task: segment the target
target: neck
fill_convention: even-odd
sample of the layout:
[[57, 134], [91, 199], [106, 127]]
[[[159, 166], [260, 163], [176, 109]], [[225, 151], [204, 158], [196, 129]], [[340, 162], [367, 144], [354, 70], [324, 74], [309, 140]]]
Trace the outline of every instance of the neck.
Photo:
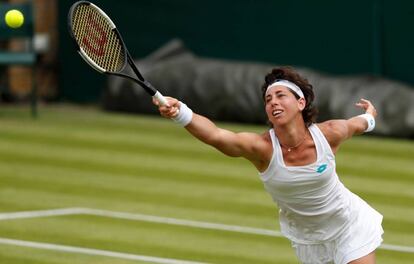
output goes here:
[[274, 127], [275, 134], [277, 135], [279, 141], [282, 146], [289, 150], [297, 147], [302, 144], [308, 132], [308, 130], [306, 126], [302, 118], [302, 120], [297, 120], [294, 122], [281, 126]]

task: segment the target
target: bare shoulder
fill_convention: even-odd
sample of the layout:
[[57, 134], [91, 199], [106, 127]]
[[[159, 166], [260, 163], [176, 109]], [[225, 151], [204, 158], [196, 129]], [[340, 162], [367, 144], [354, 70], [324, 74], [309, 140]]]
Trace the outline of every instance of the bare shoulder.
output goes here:
[[245, 157], [252, 162], [259, 171], [261, 171], [268, 166], [269, 161], [270, 162], [273, 151], [272, 141], [270, 136], [269, 131], [267, 131], [260, 134], [247, 132], [239, 133], [242, 141], [246, 142], [250, 142], [248, 147], [246, 148], [250, 149], [245, 153], [247, 154]]
[[343, 141], [347, 138], [348, 134], [348, 128], [346, 122], [346, 120], [330, 120], [320, 123], [316, 124], [322, 132], [325, 137], [333, 150], [337, 150], [336, 149], [340, 144]]
[[272, 146], [271, 139], [269, 132], [270, 131], [266, 131], [262, 133], [261, 134], [248, 132], [244, 132], [238, 133], [238, 134], [240, 138], [243, 142], [249, 142], [251, 143], [251, 147], [254, 153], [260, 154], [264, 151], [265, 151], [270, 147]]

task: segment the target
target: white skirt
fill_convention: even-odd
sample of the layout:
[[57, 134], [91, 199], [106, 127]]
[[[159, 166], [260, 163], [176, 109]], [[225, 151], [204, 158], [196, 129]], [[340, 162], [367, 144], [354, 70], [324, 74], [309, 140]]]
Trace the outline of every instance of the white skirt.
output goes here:
[[346, 264], [354, 260], [358, 259], [367, 255], [374, 251], [383, 241], [382, 236], [384, 232], [381, 225], [383, 216], [363, 201], [362, 206], [357, 209], [357, 215], [349, 226], [340, 236], [333, 240], [314, 244], [304, 244], [292, 242], [292, 246], [295, 250], [298, 258], [304, 264], [326, 264], [330, 263], [341, 264]]

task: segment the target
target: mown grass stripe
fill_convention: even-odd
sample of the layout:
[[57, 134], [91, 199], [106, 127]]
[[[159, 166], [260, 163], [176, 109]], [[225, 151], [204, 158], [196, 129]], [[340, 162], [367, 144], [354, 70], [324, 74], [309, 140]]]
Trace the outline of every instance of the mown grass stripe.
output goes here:
[[357, 156], [362, 155], [378, 158], [380, 159], [385, 158], [385, 159], [410, 161], [414, 157], [414, 153], [413, 142], [409, 140], [399, 139], [393, 139], [382, 137], [375, 137], [364, 136], [360, 137], [355, 137], [351, 140], [347, 141], [341, 148], [340, 152], [346, 153]]
[[[249, 175], [248, 173], [238, 174], [239, 178], [234, 178], [238, 175], [234, 175], [218, 170], [214, 170], [214, 166], [210, 165], [209, 169], [200, 169], [196, 166], [179, 166], [177, 163], [176, 166], [159, 166], [153, 162], [149, 163], [143, 162], [114, 162], [102, 160], [97, 161], [79, 158], [69, 159], [63, 157], [43, 155], [14, 153], [10, 151], [9, 153], [0, 154], [1, 160], [11, 165], [15, 164], [17, 166], [23, 163], [29, 166], [48, 166], [54, 168], [66, 169], [70, 170], [75, 168], [86, 173], [109, 173], [113, 176], [142, 177], [152, 178], [156, 180], [172, 180], [180, 182], [200, 183], [202, 185], [216, 186], [217, 187], [224, 186], [235, 189], [249, 189], [262, 190], [263, 188], [257, 175], [255, 174]], [[164, 161], [158, 160], [159, 163]]]
[[124, 253], [104, 250], [95, 249], [78, 247], [45, 243], [18, 240], [14, 239], [0, 238], [0, 244], [12, 245], [17, 246], [35, 248], [40, 249], [57, 251], [73, 253], [78, 253], [82, 254], [102, 256], [132, 260], [143, 261], [151, 263], [168, 264], [202, 264], [206, 262], [200, 262], [181, 260], [162, 258]]
[[397, 193], [409, 197], [414, 197], [414, 191], [413, 193], [414, 185], [414, 181], [411, 183], [404, 182], [404, 183], [397, 181], [394, 179], [365, 178], [354, 175], [344, 174], [340, 176], [343, 183], [348, 187], [353, 190], [362, 192], [369, 191], [379, 193], [384, 195]]
[[[93, 186], [96, 188], [122, 189], [136, 191], [143, 189], [165, 191], [172, 192], [179, 189], [186, 190], [194, 196], [202, 196], [208, 193], [212, 196], [220, 197], [222, 199], [236, 200], [242, 202], [263, 204], [264, 197], [268, 198], [257, 179], [258, 189], [253, 188], [243, 190], [243, 196], [240, 196], [240, 188], [236, 188], [230, 184], [223, 185], [218, 179], [217, 184], [210, 184], [203, 181], [206, 177], [199, 177], [196, 175], [192, 175], [192, 180], [189, 179], [180, 181], [176, 179], [175, 174], [171, 174], [158, 177], [154, 177], [154, 172], [152, 171], [148, 174], [143, 173], [135, 174], [111, 173], [105, 170], [99, 171], [90, 170], [86, 171], [73, 168], [67, 168], [63, 174], [61, 166], [46, 166], [26, 163], [25, 167], [33, 173], [29, 174], [19, 170], [19, 164], [8, 162], [9, 163], [0, 162], [0, 169], [5, 173], [0, 178], [11, 181], [11, 187], [13, 184], [13, 180], [32, 182], [48, 185], [61, 185], [73, 188], [85, 186], [86, 187]], [[194, 194], [193, 190], [201, 187], [204, 189], [203, 193], [198, 192]], [[59, 174], [59, 178], [54, 176]], [[116, 177], [116, 181], [112, 180]]]

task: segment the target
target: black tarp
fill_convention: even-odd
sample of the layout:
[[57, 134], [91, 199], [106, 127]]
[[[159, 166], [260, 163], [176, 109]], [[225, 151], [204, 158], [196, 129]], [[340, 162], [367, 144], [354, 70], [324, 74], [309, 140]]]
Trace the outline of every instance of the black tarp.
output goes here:
[[[221, 60], [198, 57], [186, 49], [180, 40], [173, 40], [146, 58], [137, 61], [138, 66], [146, 78], [162, 93], [182, 100], [196, 112], [215, 120], [250, 123], [259, 123], [266, 124], [266, 118], [260, 88], [264, 80], [264, 76], [276, 65]], [[405, 84], [377, 77], [360, 75], [356, 76], [334, 76], [321, 73], [310, 69], [294, 67], [300, 74], [308, 79], [314, 88], [316, 96], [315, 102], [320, 114], [318, 120], [348, 118], [363, 112], [354, 105], [361, 97], [372, 101], [378, 110], [377, 124], [374, 134], [404, 137], [414, 137], [414, 89]], [[157, 109], [152, 105], [151, 101], [142, 89], [131, 81], [116, 77], [109, 77], [108, 84], [103, 97], [103, 105], [105, 109], [110, 110], [154, 114], [158, 114]]]

